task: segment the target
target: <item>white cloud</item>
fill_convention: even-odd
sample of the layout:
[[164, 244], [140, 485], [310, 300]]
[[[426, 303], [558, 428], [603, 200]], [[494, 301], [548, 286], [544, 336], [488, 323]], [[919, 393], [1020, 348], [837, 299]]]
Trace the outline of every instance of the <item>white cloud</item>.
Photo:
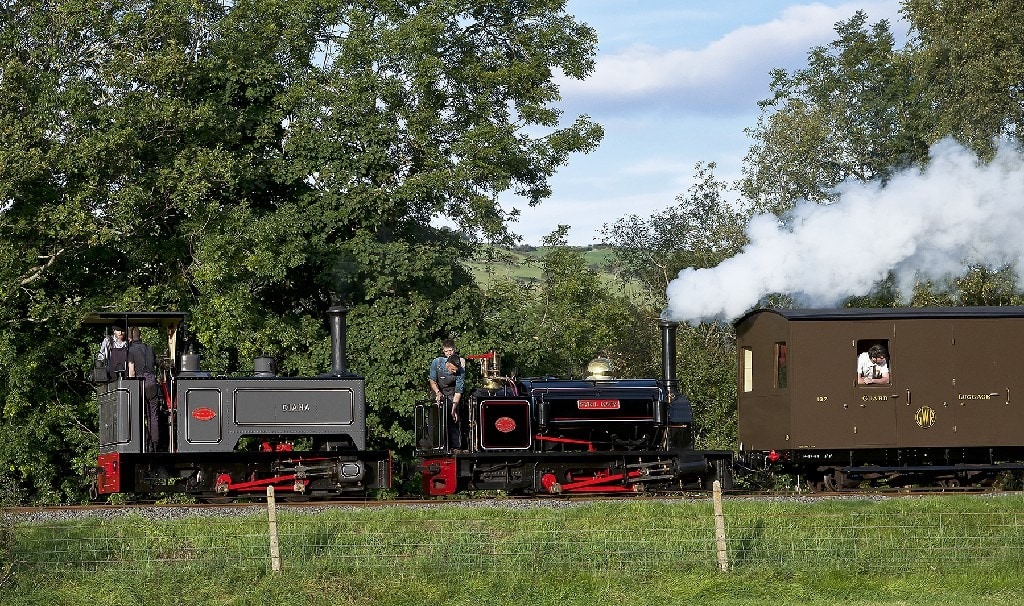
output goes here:
[[804, 64], [807, 51], [813, 46], [825, 44], [835, 39], [834, 23], [850, 18], [859, 9], [867, 11], [871, 23], [886, 18], [898, 29], [896, 3], [891, 0], [881, 0], [873, 2], [828, 6], [818, 3], [792, 6], [784, 9], [778, 17], [757, 25], [738, 27], [699, 49], [679, 48], [661, 48], [647, 44], [634, 44], [616, 53], [598, 55], [595, 73], [583, 82], [565, 79], [560, 82], [565, 99], [573, 105], [608, 106], [612, 108], [669, 107], [676, 111], [723, 112], [748, 111], [753, 103], [766, 96], [770, 70], [779, 67], [791, 69]]

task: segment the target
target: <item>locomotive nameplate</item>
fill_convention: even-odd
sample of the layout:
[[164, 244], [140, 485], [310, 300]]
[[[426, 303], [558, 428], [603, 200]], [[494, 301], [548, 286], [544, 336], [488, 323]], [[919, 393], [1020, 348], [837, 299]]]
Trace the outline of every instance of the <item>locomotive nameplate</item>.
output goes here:
[[611, 410], [616, 410], [620, 409], [620, 401], [617, 399], [582, 399], [577, 401], [578, 410], [590, 410], [594, 409]]
[[235, 420], [238, 425], [349, 425], [353, 423], [355, 415], [353, 407], [354, 396], [350, 388], [300, 388], [291, 389], [242, 388], [235, 391], [234, 396], [235, 405], [234, 412]]

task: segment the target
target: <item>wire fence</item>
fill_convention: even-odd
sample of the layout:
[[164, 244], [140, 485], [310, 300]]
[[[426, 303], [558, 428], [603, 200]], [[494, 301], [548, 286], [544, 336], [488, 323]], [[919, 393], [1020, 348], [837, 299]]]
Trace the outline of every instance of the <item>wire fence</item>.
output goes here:
[[[60, 570], [61, 574], [120, 571], [158, 571], [164, 567], [266, 572], [272, 568], [372, 574], [476, 573], [535, 574], [568, 569], [581, 573], [649, 574], [660, 570], [719, 570], [714, 518], [711, 502], [664, 503], [572, 506], [488, 504], [415, 507], [278, 509], [275, 516], [277, 554], [271, 552], [272, 535], [267, 510], [154, 510], [147, 512], [108, 512], [104, 515], [59, 520], [6, 516], [10, 534], [8, 549], [12, 573]], [[730, 570], [766, 566], [787, 571], [832, 569], [892, 572], [950, 567], [1019, 568], [1024, 561], [1024, 506], [1015, 498], [1011, 506], [980, 506], [954, 512], [931, 506], [877, 506], [870, 503], [846, 509], [796, 504], [725, 504], [725, 552]]]

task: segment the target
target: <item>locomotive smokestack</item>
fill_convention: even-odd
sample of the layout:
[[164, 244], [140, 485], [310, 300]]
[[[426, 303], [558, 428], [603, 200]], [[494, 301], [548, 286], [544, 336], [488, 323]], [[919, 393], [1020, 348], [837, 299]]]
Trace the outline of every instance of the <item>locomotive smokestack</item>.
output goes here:
[[676, 371], [676, 331], [678, 326], [678, 322], [661, 319], [659, 323], [662, 335], [662, 346], [663, 380], [665, 384], [666, 394], [666, 399], [669, 403], [674, 400], [678, 394], [678, 383]]
[[341, 306], [333, 306], [327, 310], [329, 318], [331, 337], [331, 375], [338, 376], [348, 375], [346, 360], [346, 343], [347, 323], [346, 319], [349, 308]]

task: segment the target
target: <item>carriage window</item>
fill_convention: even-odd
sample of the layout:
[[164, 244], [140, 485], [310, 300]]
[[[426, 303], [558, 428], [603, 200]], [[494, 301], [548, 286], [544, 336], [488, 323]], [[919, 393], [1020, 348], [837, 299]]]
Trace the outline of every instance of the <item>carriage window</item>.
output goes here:
[[742, 350], [743, 392], [750, 392], [753, 390], [752, 371], [752, 349], [749, 347], [743, 347]]
[[786, 388], [788, 384], [787, 347], [786, 342], [777, 342], [775, 345], [775, 388]]
[[856, 342], [857, 348], [856, 370], [857, 384], [862, 385], [888, 385], [890, 381], [891, 365], [888, 340], [860, 340]]

